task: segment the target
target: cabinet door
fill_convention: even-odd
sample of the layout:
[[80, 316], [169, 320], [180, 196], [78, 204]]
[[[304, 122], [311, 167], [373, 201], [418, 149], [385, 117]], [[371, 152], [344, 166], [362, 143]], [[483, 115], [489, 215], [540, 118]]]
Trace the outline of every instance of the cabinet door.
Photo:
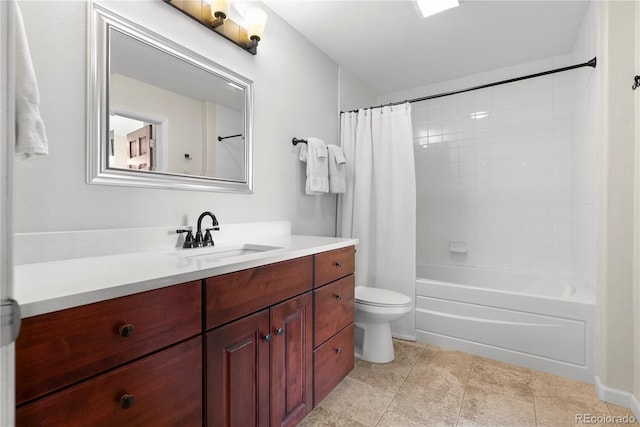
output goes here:
[[269, 342], [265, 337], [269, 332], [269, 310], [264, 310], [206, 333], [206, 426], [233, 426], [245, 427], [269, 425]]
[[313, 328], [312, 315], [312, 297], [310, 292], [286, 301], [271, 308], [271, 325], [273, 337], [271, 345], [271, 426], [295, 426], [312, 410], [312, 357], [313, 353], [312, 332]]

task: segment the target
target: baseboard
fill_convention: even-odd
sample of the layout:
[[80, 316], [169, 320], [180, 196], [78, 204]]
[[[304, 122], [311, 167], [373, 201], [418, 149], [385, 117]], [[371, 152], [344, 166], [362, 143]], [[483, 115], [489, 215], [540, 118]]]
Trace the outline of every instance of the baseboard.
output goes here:
[[595, 377], [595, 389], [597, 394], [600, 399], [606, 402], [630, 408], [633, 412], [636, 418], [640, 420], [640, 403], [637, 397], [633, 394], [629, 392], [620, 390], [606, 386], [601, 381], [597, 374]]
[[415, 334], [411, 335], [407, 334], [402, 334], [392, 333], [392, 336], [395, 338], [408, 341], [416, 341], [416, 337]]

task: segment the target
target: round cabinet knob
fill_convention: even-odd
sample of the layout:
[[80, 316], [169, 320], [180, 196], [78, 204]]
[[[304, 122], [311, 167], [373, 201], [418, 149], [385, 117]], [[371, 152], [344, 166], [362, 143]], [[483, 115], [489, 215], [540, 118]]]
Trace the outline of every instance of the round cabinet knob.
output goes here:
[[338, 267], [342, 267], [342, 262], [338, 262], [340, 261], [336, 262], [335, 261], [335, 266]]
[[270, 334], [268, 334], [263, 337], [266, 342], [270, 342], [272, 338], [272, 335]]
[[342, 352], [342, 348], [338, 347], [336, 350], [337, 355], [338, 354], [341, 354]]
[[335, 294], [336, 299], [338, 300], [342, 300], [342, 295], [338, 293], [339, 294]]
[[132, 407], [135, 402], [135, 397], [134, 395], [124, 394], [120, 399], [120, 404], [123, 409], [128, 409]]
[[120, 336], [124, 338], [129, 337], [134, 334], [135, 329], [133, 325], [131, 324], [124, 324], [126, 325], [122, 325], [119, 329], [119, 332]]
[[284, 329], [282, 328], [277, 328], [275, 331], [276, 335], [283, 335], [284, 333]]

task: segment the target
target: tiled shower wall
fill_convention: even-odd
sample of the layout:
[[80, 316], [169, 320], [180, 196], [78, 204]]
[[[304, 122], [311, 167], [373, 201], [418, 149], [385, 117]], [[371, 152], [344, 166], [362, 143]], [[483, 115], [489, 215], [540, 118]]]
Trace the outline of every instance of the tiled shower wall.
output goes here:
[[[596, 161], [594, 115], [594, 70], [590, 68], [575, 70], [412, 104], [417, 180], [417, 263], [455, 264], [571, 277], [576, 275], [592, 289], [595, 276], [595, 227]], [[595, 44], [590, 8], [577, 41], [575, 54], [543, 60], [388, 95], [381, 97], [382, 102], [411, 98], [465, 88], [583, 62], [594, 56]], [[467, 253], [449, 251], [452, 244], [467, 247]]]
[[[433, 263], [457, 264], [529, 272], [550, 272], [566, 275], [571, 273], [571, 157], [574, 104], [574, 83], [570, 72], [553, 75], [427, 101], [413, 105], [413, 118], [418, 190], [418, 260]], [[524, 65], [491, 73], [499, 80], [566, 65], [566, 57]], [[465, 242], [467, 254], [450, 252], [451, 242]]]

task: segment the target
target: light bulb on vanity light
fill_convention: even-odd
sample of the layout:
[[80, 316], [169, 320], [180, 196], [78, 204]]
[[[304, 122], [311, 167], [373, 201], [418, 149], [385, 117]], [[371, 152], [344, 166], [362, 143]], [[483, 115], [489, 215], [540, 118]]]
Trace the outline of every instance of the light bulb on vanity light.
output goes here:
[[256, 44], [262, 39], [264, 31], [267, 18], [267, 15], [265, 11], [257, 7], [249, 7], [244, 14], [245, 21], [247, 29], [247, 34], [252, 43]]
[[230, 0], [211, 0], [210, 3], [211, 14], [213, 19], [211, 23], [212, 27], [216, 28], [224, 23], [224, 21], [227, 17], [229, 12]]

